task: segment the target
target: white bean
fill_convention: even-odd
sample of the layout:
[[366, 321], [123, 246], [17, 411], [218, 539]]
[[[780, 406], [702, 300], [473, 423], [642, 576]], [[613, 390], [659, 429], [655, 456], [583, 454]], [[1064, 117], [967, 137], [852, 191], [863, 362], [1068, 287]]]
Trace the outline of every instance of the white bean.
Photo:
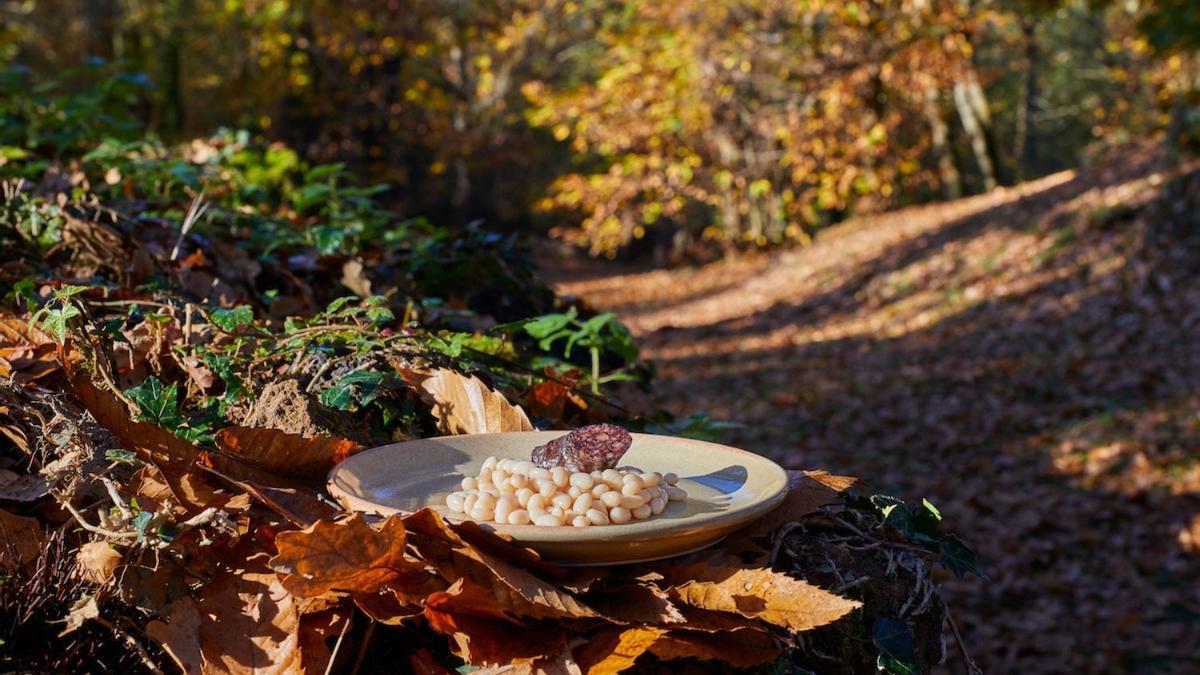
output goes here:
[[561, 507], [557, 506], [551, 506], [548, 512], [561, 520], [565, 514], [566, 510]]
[[446, 496], [446, 504], [449, 509], [454, 512], [463, 512], [463, 504], [465, 495], [461, 492], [452, 492]]
[[611, 488], [605, 483], [601, 482], [592, 487], [591, 493], [594, 497], [598, 498], [605, 493], [611, 491]]
[[572, 498], [569, 494], [560, 492], [554, 495], [551, 499], [551, 503], [555, 506], [564, 509], [570, 508], [573, 502]]
[[592, 476], [586, 473], [575, 473], [570, 476], [570, 484], [582, 490], [589, 490], [594, 487], [595, 481]]
[[543, 479], [539, 479], [536, 484], [537, 484], [539, 494], [548, 499], [552, 497], [558, 490], [557, 486], [552, 481]]
[[605, 510], [597, 508], [591, 508], [584, 514], [593, 525], [605, 525], [609, 524], [610, 520], [608, 513]]
[[511, 473], [503, 469], [496, 469], [491, 472], [491, 478], [493, 483], [499, 485], [503, 481], [509, 478]]
[[629, 522], [632, 517], [631, 511], [618, 506], [611, 509], [609, 513], [609, 517], [612, 523], [617, 524], [623, 524]]
[[529, 479], [525, 474], [515, 473], [509, 477], [508, 482], [511, 487], [517, 490], [527, 486]]
[[577, 527], [587, 527], [592, 524], [590, 520], [586, 516], [578, 515], [573, 518], [571, 522], [572, 526]]
[[596, 470], [589, 473], [595, 482], [601, 482], [603, 474], [601, 470]]
[[672, 485], [668, 487], [667, 492], [668, 501], [672, 502], [685, 500], [688, 494], [682, 489]]
[[464, 477], [461, 481], [460, 485], [463, 490], [470, 490], [479, 488], [479, 483], [477, 479], [472, 477]]
[[533, 494], [524, 506], [531, 514], [544, 512], [547, 508], [546, 498], [539, 494]]
[[496, 467], [500, 460], [495, 456], [488, 456], [484, 461], [482, 465], [482, 470], [493, 469]]
[[631, 511], [644, 505], [645, 501], [639, 496], [623, 496], [620, 502], [619, 506], [623, 508]]
[[611, 489], [619, 490], [623, 484], [623, 480], [621, 474], [617, 471], [613, 469], [605, 469], [602, 473], [602, 479]]
[[659, 484], [661, 477], [657, 472], [651, 472], [647, 473], [643, 473], [639, 476], [642, 481], [644, 486], [648, 488], [653, 487]]
[[648, 505], [643, 505], [632, 510], [632, 516], [638, 520], [644, 520], [648, 518], [652, 515], [652, 508]]
[[579, 513], [586, 513], [591, 507], [594, 500], [593, 496], [589, 493], [582, 493], [576, 497], [572, 505], [573, 510]]
[[507, 468], [510, 472], [523, 474], [528, 476], [531, 471], [535, 468], [532, 462], [528, 460], [523, 460], [519, 461], [515, 461]]
[[541, 467], [535, 467], [528, 472], [528, 476], [532, 479], [537, 480], [548, 480], [551, 478], [551, 474], [549, 470]]
[[635, 478], [635, 482], [625, 482], [621, 489], [622, 494], [629, 496], [637, 495], [644, 490], [639, 479]]
[[569, 480], [571, 474], [569, 470], [564, 467], [556, 466], [551, 469], [551, 479], [558, 488], [565, 488], [568, 486]]
[[511, 512], [508, 517], [508, 523], [514, 525], [524, 525], [530, 523], [530, 515], [528, 511], [524, 509], [518, 509]]
[[516, 499], [521, 507], [526, 507], [531, 497], [536, 493], [532, 490], [528, 488], [522, 488], [516, 491]]
[[480, 495], [473, 493], [468, 493], [464, 498], [462, 512], [465, 513], [470, 513]]
[[600, 500], [607, 507], [612, 508], [620, 505], [623, 497], [621, 493], [614, 491], [610, 491], [601, 495]]
[[560, 517], [550, 514], [543, 514], [536, 516], [533, 520], [533, 524], [539, 526], [561, 526], [562, 524]]
[[493, 468], [504, 468], [505, 470], [509, 470], [515, 460], [508, 458], [504, 458], [497, 461]]
[[662, 513], [666, 505], [666, 500], [659, 497], [656, 497], [650, 500], [649, 505], [652, 515], [658, 515]]
[[474, 508], [484, 508], [492, 511], [496, 505], [497, 501], [497, 497], [488, 493], [484, 493], [480, 495], [475, 503]]
[[672, 472], [668, 472], [662, 476], [662, 481], [670, 486], [674, 486], [678, 481], [678, 476]]
[[469, 512], [469, 517], [476, 522], [484, 522], [491, 521], [494, 516], [494, 512], [492, 508], [485, 508], [477, 505]]
[[567, 492], [572, 498], [576, 498], [582, 494], [583, 494], [583, 490], [576, 486], [572, 485]]

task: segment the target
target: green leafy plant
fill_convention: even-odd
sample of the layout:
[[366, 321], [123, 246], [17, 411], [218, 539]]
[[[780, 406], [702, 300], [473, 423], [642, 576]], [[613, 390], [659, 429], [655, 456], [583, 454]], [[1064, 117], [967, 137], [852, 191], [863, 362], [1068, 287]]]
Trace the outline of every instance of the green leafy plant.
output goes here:
[[625, 365], [637, 361], [638, 351], [628, 330], [613, 313], [603, 313], [585, 320], [580, 319], [576, 309], [572, 307], [564, 313], [549, 314], [522, 321], [500, 326], [499, 330], [512, 331], [519, 328], [538, 341], [539, 349], [550, 352], [556, 343], [563, 342], [563, 357], [569, 360], [576, 345], [586, 349], [590, 355], [591, 373], [589, 381], [593, 393], [599, 393], [601, 384], [613, 381], [634, 379], [627, 372], [621, 370], [601, 376], [601, 354], [606, 352], [616, 355]]
[[180, 411], [179, 391], [177, 384], [164, 385], [156, 376], [150, 376], [142, 384], [125, 390], [125, 394], [136, 403], [139, 409], [138, 421], [150, 422], [179, 436], [192, 443], [211, 442], [214, 432], [211, 420], [189, 420]]
[[56, 290], [47, 304], [32, 315], [29, 323], [30, 327], [40, 327], [54, 337], [60, 344], [65, 343], [69, 330], [71, 320], [81, 316], [83, 310], [71, 299], [89, 289], [83, 286], [66, 285]]

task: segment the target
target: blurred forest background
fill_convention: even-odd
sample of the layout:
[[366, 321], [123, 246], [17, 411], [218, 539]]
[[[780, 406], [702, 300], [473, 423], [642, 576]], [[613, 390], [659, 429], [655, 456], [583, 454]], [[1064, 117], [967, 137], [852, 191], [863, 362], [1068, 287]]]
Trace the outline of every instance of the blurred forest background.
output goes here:
[[[45, 152], [63, 151], [76, 134], [103, 133], [131, 142], [144, 130], [171, 141], [237, 128], [283, 142], [304, 160], [342, 163], [364, 179], [388, 184], [387, 200], [406, 214], [449, 224], [483, 219], [497, 227], [552, 232], [602, 255], [655, 248], [661, 257], [695, 247], [702, 251], [809, 241], [820, 228], [854, 213], [975, 193], [1084, 163], [1098, 144], [1118, 144], [1163, 132], [1180, 141], [1200, 123], [1197, 57], [1187, 49], [1200, 42], [1200, 4], [1190, 0], [1103, 2], [1029, 0], [861, 2], [742, 0], [691, 3], [494, 0], [484, 2], [268, 0], [7, 0], [0, 5], [0, 58], [4, 63], [1, 139], [32, 122]], [[90, 110], [66, 109], [58, 96], [94, 87]], [[298, 157], [279, 149], [276, 170]], [[32, 108], [56, 111], [38, 118]]]

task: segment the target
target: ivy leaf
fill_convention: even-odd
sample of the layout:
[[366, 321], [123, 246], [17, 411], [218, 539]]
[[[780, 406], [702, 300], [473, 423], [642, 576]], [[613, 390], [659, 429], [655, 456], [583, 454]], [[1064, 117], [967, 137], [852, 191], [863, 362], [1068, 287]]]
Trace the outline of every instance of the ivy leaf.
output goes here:
[[[72, 304], [65, 304], [60, 308], [52, 310], [45, 310], [40, 322], [43, 329], [55, 337], [59, 343], [65, 342], [68, 330], [68, 323], [71, 319], [81, 315], [79, 308]], [[38, 321], [38, 316], [30, 320], [31, 330]]]
[[254, 318], [253, 310], [247, 305], [243, 305], [230, 309], [220, 308], [213, 310], [210, 315], [212, 322], [226, 332], [233, 332], [243, 326], [249, 325], [253, 322]]
[[537, 339], [544, 339], [566, 327], [577, 316], [577, 312], [573, 306], [566, 313], [548, 314], [523, 322], [523, 327], [526, 333]]
[[905, 621], [894, 618], [880, 618], [875, 620], [872, 626], [872, 640], [880, 651], [877, 662], [878, 669], [892, 675], [918, 675], [913, 634]]
[[956, 535], [950, 534], [943, 538], [940, 543], [939, 562], [954, 573], [958, 578], [962, 578], [968, 573], [973, 573], [982, 578], [986, 578], [980, 565], [976, 553], [962, 542]]
[[357, 371], [339, 379], [336, 383], [321, 393], [320, 400], [323, 405], [341, 410], [353, 411], [362, 406], [368, 405], [378, 397], [384, 388], [385, 383], [389, 380], [388, 376], [382, 373], [366, 371]]
[[163, 383], [155, 376], [150, 376], [139, 386], [127, 389], [125, 393], [133, 399], [140, 409], [138, 421], [146, 421], [168, 430], [175, 430], [185, 425], [185, 421], [178, 411], [178, 389], [176, 384], [164, 387]]

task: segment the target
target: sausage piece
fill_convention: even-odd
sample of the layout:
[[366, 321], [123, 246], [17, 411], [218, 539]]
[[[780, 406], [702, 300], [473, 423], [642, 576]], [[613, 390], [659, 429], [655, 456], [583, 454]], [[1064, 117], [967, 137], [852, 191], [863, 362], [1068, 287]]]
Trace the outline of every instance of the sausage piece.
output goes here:
[[632, 438], [628, 431], [616, 425], [610, 424], [597, 424], [579, 428], [564, 436], [552, 440], [546, 444], [534, 448], [531, 457], [534, 464], [544, 468], [563, 466], [574, 472], [591, 472], [615, 467], [632, 443]]

